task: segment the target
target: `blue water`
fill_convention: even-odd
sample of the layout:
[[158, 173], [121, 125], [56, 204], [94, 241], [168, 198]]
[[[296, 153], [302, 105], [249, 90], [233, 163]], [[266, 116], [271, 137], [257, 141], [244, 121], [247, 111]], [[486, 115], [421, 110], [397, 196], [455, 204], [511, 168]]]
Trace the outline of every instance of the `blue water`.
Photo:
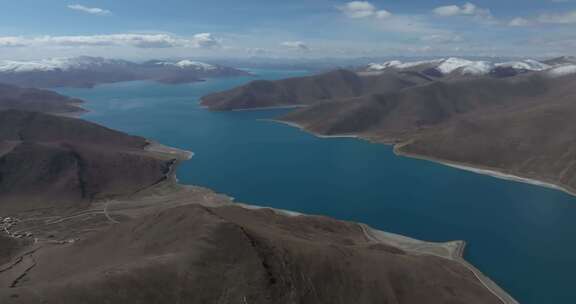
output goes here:
[[[493, 279], [522, 303], [576, 303], [576, 292], [573, 286], [573, 273], [576, 269], [576, 198], [555, 190], [483, 176], [424, 161], [394, 156], [390, 147], [353, 139], [320, 139], [291, 127], [262, 120], [280, 115], [288, 110], [247, 111], [220, 113], [209, 112], [199, 107], [198, 102], [202, 95], [236, 86], [253, 79], [249, 77], [211, 80], [203, 83], [171, 86], [145, 82], [133, 82], [100, 86], [94, 89], [64, 89], [60, 92], [90, 101], [86, 106], [92, 110], [85, 118], [116, 129], [154, 139], [165, 144], [193, 151], [194, 158], [180, 167], [178, 174], [180, 182], [208, 187], [232, 196], [239, 201], [363, 222], [384, 230], [432, 241], [467, 240], [466, 258]], [[260, 78], [275, 79], [305, 74], [297, 71], [256, 71]]]

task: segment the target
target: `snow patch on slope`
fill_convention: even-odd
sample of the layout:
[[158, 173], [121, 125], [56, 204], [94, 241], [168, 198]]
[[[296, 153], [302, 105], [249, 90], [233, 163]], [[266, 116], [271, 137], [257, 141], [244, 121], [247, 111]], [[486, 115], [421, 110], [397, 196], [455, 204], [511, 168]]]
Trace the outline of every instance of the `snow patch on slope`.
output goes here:
[[569, 65], [565, 65], [552, 68], [546, 71], [547, 75], [554, 78], [561, 77], [569, 75], [576, 74], [576, 64], [567, 64]]
[[516, 61], [510, 62], [498, 63], [494, 66], [499, 67], [511, 68], [520, 70], [537, 71], [541, 71], [549, 68], [552, 66], [536, 61], [537, 60], [526, 59], [528, 60]]
[[435, 60], [416, 61], [412, 62], [404, 62], [397, 60], [388, 61], [383, 63], [372, 63], [368, 65], [368, 70], [373, 71], [379, 71], [384, 70], [390, 68], [402, 69], [406, 69], [422, 65], [433, 64], [437, 64], [443, 61], [443, 59], [437, 59]]
[[217, 67], [213, 65], [201, 62], [189, 60], [180, 60], [182, 61], [174, 62], [159, 62], [156, 64], [175, 66], [182, 68], [191, 68], [197, 70], [208, 71], [217, 69]]
[[397, 69], [399, 70], [428, 65], [445, 75], [458, 72], [464, 75], [486, 75], [492, 72], [495, 68], [502, 67], [526, 71], [541, 71], [550, 68], [549, 65], [533, 60], [528, 59], [526, 60], [496, 63], [488, 61], [476, 61], [459, 58], [451, 57], [449, 58], [423, 61], [403, 62], [396, 60], [389, 61], [382, 63], [373, 63], [367, 66], [367, 71], [382, 71], [388, 69]]
[[464, 59], [456, 58], [448, 58], [436, 67], [443, 75], [449, 74], [457, 70], [461, 71], [464, 74], [483, 75], [489, 73], [492, 68], [492, 64], [488, 62], [484, 61], [472, 61]]

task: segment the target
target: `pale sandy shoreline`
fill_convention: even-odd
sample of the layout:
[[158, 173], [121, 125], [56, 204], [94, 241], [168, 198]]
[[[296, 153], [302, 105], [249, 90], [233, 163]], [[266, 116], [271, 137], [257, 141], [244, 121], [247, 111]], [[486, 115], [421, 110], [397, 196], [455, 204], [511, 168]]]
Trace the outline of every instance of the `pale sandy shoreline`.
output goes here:
[[549, 182], [527, 177], [523, 177], [500, 171], [494, 168], [487, 168], [470, 164], [454, 162], [450, 161], [406, 152], [401, 150], [402, 145], [396, 145], [394, 148], [394, 153], [401, 156], [424, 160], [441, 164], [453, 168], [471, 172], [478, 174], [485, 175], [500, 179], [511, 181], [524, 183], [547, 188], [561, 191], [567, 193], [567, 194], [576, 196], [576, 192], [563, 186]]
[[180, 161], [189, 160], [193, 157], [194, 153], [193, 152], [177, 148], [169, 147], [153, 141], [147, 140], [147, 145], [144, 149], [149, 152], [158, 153], [167, 156], [175, 158]]
[[240, 109], [235, 109], [231, 110], [231, 112], [235, 112], [254, 111], [272, 110], [285, 109], [290, 109], [303, 108], [308, 106], [306, 105], [281, 105], [277, 106], [259, 107]]
[[315, 136], [319, 138], [345, 138], [364, 139], [360, 136], [356, 135], [349, 134], [351, 135], [324, 135], [312, 132], [301, 126], [296, 123], [289, 122], [281, 120], [273, 119], [262, 119], [262, 121], [268, 121], [287, 125], [298, 129], [302, 131]]
[[[381, 230], [376, 229], [362, 223], [354, 223], [360, 227], [369, 242], [378, 243], [396, 247], [410, 253], [420, 255], [432, 255], [441, 258], [450, 260], [460, 264], [468, 269], [482, 285], [498, 298], [504, 304], [520, 304], [514, 298], [478, 269], [464, 259], [464, 254], [466, 242], [461, 240], [445, 242], [432, 242], [415, 239], [410, 237]], [[291, 217], [300, 216], [311, 216], [302, 213], [280, 209], [259, 206], [240, 203], [236, 203], [233, 205], [252, 210], [265, 209], [271, 210], [278, 214]]]
[[[378, 144], [392, 145], [395, 154], [401, 156], [424, 160], [433, 162], [457, 169], [463, 170], [483, 175], [487, 175], [492, 177], [510, 181], [520, 182], [561, 191], [571, 195], [576, 196], [576, 191], [557, 184], [532, 178], [519, 176], [500, 171], [494, 168], [486, 168], [469, 164], [453, 162], [446, 160], [405, 152], [400, 150], [403, 144], [392, 144], [380, 143]], [[321, 135], [308, 130], [296, 123], [273, 119], [264, 119], [264, 121], [270, 121], [291, 126], [320, 138], [351, 138], [360, 139], [372, 142], [369, 138], [356, 135]]]

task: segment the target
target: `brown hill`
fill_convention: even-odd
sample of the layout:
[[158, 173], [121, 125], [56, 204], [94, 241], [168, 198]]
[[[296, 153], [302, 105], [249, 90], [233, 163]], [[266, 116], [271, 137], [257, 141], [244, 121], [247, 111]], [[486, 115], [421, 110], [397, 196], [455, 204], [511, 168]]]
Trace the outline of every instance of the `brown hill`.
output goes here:
[[488, 78], [434, 83], [405, 89], [392, 94], [365, 96], [330, 104], [326, 103], [317, 105], [288, 114], [282, 120], [297, 124], [312, 132], [329, 135], [354, 134], [385, 143], [405, 143], [398, 151], [414, 155], [482, 167], [525, 177], [533, 178], [560, 185], [571, 190], [576, 186], [573, 164], [576, 157], [572, 152], [576, 145], [571, 119], [576, 111], [576, 76], [550, 77], [543, 73], [538, 73], [503, 79]]
[[39, 202], [43, 204], [86, 201], [104, 197], [130, 194], [163, 180], [172, 166], [173, 160], [159, 157], [143, 150], [148, 144], [145, 139], [124, 134], [82, 120], [39, 113], [14, 110], [0, 111], [0, 195], [2, 207], [30, 207]]
[[360, 76], [356, 73], [345, 70], [335, 70], [324, 74], [306, 77], [292, 78], [276, 81], [259, 80], [231, 90], [207, 95], [202, 98], [202, 104], [212, 110], [228, 110], [265, 107], [309, 105], [325, 101], [331, 101], [344, 98], [358, 97], [366, 94], [393, 91], [429, 81], [425, 76], [412, 73], [401, 73], [393, 72], [372, 76]]
[[84, 101], [73, 98], [67, 97], [51, 91], [31, 88], [22, 88], [10, 85], [0, 84], [0, 110], [12, 109], [50, 113], [59, 113], [63, 114], [80, 112], [85, 111], [78, 106]]
[[360, 303], [470, 303], [502, 303], [483, 287], [469, 270], [455, 262], [434, 256], [409, 253], [394, 247], [367, 242], [359, 225], [318, 217], [289, 217], [266, 210], [249, 210], [237, 207], [208, 208], [190, 205], [162, 211], [118, 225], [72, 245], [47, 248], [34, 254], [34, 267], [26, 274], [27, 280], [18, 281], [16, 288], [0, 289], [0, 297], [3, 303], [203, 303]]

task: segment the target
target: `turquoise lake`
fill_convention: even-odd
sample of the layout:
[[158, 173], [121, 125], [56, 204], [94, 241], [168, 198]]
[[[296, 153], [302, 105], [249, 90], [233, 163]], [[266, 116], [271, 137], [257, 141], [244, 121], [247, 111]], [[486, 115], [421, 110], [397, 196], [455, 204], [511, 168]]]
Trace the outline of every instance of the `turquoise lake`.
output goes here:
[[[468, 244], [465, 257], [522, 303], [547, 304], [576, 303], [573, 274], [576, 268], [576, 198], [556, 190], [484, 176], [425, 161], [395, 156], [391, 147], [348, 138], [321, 139], [291, 127], [264, 120], [279, 116], [288, 110], [271, 110], [224, 112], [209, 112], [199, 106], [199, 98], [203, 95], [233, 87], [251, 81], [255, 77], [239, 77], [186, 85], [164, 85], [147, 82], [131, 82], [99, 86], [93, 89], [59, 89], [61, 93], [82, 98], [88, 101], [86, 107], [93, 111], [83, 117], [109, 127], [156, 140], [164, 144], [194, 151], [194, 157], [179, 168], [178, 177], [182, 183], [200, 185], [231, 196], [243, 202], [363, 222], [380, 229], [430, 241], [466, 240]], [[258, 78], [277, 79], [306, 74], [298, 71], [255, 70]]]

